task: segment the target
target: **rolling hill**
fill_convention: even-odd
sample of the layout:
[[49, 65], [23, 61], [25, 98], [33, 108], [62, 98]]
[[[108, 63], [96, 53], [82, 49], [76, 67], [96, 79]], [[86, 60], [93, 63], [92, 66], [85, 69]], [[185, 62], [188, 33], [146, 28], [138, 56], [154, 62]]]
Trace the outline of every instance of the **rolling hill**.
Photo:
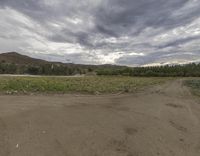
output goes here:
[[86, 65], [80, 64], [66, 63], [56, 62], [52, 62], [40, 59], [33, 58], [26, 55], [23, 55], [16, 52], [7, 52], [5, 53], [0, 53], [0, 62], [7, 63], [13, 63], [17, 65], [36, 65], [53, 64], [66, 66], [73, 67], [71, 66], [79, 67], [83, 67], [100, 68], [123, 68], [126, 66], [121, 66], [108, 64], [98, 65]]
[[85, 74], [89, 75], [93, 74], [102, 75], [121, 75], [126, 76], [159, 77], [157, 76], [165, 77], [170, 76], [168, 77], [173, 77], [177, 76], [182, 77], [186, 77], [190, 76], [195, 77], [200, 77], [200, 64], [196, 63], [189, 64], [183, 65], [167, 65], [163, 66], [143, 67], [135, 67], [133, 68], [124, 66], [110, 65], [109, 64], [105, 65], [87, 65], [67, 63], [51, 62], [39, 59], [33, 58], [14, 52], [10, 52], [8, 53], [4, 53], [0, 54], [0, 74], [19, 74], [42, 75], [70, 75]]
[[114, 70], [118, 69], [120, 70], [125, 68], [127, 68], [123, 66], [111, 65], [107, 64], [103, 65], [90, 65], [76, 64], [70, 63], [52, 62], [40, 59], [33, 58], [25, 55], [20, 54], [16, 52], [9, 52], [5, 53], [1, 53], [0, 56], [0, 74], [32, 74], [39, 75], [37, 74], [44, 75], [66, 75], [81, 74], [90, 73], [99, 70]]
[[47, 61], [38, 59], [29, 57], [29, 56], [18, 54], [20, 53], [14, 52], [6, 52], [8, 53], [4, 53], [0, 54], [0, 62], [9, 63], [13, 63], [19, 65], [31, 65], [46, 64], [50, 62]]

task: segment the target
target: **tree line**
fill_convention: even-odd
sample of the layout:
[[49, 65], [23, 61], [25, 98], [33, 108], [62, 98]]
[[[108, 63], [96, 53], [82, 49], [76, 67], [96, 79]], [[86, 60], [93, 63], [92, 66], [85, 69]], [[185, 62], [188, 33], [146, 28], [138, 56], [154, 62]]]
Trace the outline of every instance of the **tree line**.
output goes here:
[[97, 71], [97, 75], [122, 75], [131, 76], [156, 77], [200, 77], [200, 64], [198, 64], [192, 63], [194, 64], [180, 65], [174, 65], [170, 66], [170, 65], [163, 66], [145, 67], [141, 67], [127, 68], [115, 70], [106, 69], [102, 69]]
[[41, 75], [70, 75], [83, 74], [94, 73], [98, 75], [114, 75], [133, 76], [154, 77], [199, 77], [200, 75], [200, 64], [194, 64], [196, 63], [184, 65], [172, 65], [149, 67], [133, 67], [109, 66], [105, 66], [75, 65], [55, 64], [51, 64], [29, 65], [19, 65], [12, 63], [0, 62], [0, 74], [20, 74]]
[[17, 65], [13, 63], [2, 63], [1, 61], [0, 66], [0, 74], [21, 74], [38, 75], [73, 75], [80, 74], [84, 74], [90, 69], [83, 69], [79, 67], [73, 66], [68, 66], [57, 64], [52, 64], [34, 65]]

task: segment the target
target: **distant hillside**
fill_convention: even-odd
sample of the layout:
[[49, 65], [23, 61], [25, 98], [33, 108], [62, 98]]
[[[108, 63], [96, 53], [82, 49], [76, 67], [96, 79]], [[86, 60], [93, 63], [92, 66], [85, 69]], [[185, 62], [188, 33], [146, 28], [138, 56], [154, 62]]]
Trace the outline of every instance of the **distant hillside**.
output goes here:
[[68, 63], [54, 62], [50, 62], [45, 60], [33, 58], [25, 55], [20, 54], [16, 52], [8, 52], [6, 53], [1, 53], [0, 56], [0, 62], [3, 63], [13, 63], [17, 65], [34, 65], [38, 66], [36, 65], [53, 64], [68, 66], [71, 66], [69, 67], [74, 66], [84, 67], [99, 68], [115, 68], [117, 67], [122, 68], [125, 66], [120, 66], [107, 64], [99, 65], [88, 65], [78, 64]]
[[189, 64], [183, 65], [171, 65], [147, 67], [135, 67], [133, 68], [124, 66], [108, 65], [110, 64], [104, 65], [86, 65], [67, 63], [54, 62], [50, 62], [43, 60], [33, 58], [13, 52], [8, 52], [10, 53], [6, 53], [0, 54], [0, 74], [19, 74], [42, 75], [73, 75], [80, 74], [95, 75], [93, 74], [102, 75], [113, 75], [118, 76], [116, 75], [133, 76], [137, 76], [152, 77], [150, 76], [159, 77], [157, 76], [166, 77], [168, 76], [173, 77], [179, 76], [182, 77], [187, 77], [191, 76], [200, 77], [200, 64], [196, 63]]
[[23, 74], [44, 75], [71, 75], [80, 74], [97, 73], [98, 70], [105, 72], [112, 70], [121, 69], [127, 68], [123, 66], [107, 65], [89, 65], [75, 64], [69, 63], [51, 62], [39, 59], [34, 58], [24, 55], [22, 55], [16, 52], [7, 52], [9, 53], [4, 53], [0, 54], [0, 74]]
[[9, 53], [4, 53], [0, 54], [0, 62], [9, 63], [13, 63], [19, 65], [32, 65], [45, 64], [49, 62], [47, 61], [46, 61], [38, 59], [32, 58], [28, 56], [22, 55], [18, 53], [14, 52], [7, 52]]

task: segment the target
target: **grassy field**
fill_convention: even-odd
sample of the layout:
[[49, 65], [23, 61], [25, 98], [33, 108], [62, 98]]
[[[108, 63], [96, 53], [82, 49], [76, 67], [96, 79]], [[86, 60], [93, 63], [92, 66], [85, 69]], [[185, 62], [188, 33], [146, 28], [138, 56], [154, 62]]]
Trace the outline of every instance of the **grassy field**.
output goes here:
[[0, 93], [7, 94], [18, 94], [41, 93], [57, 93], [55, 94], [64, 93], [87, 93], [91, 94], [106, 93], [130, 92], [133, 92], [137, 90], [150, 85], [154, 85], [162, 83], [170, 79], [171, 78], [143, 78], [123, 77], [101, 76], [92, 76], [90, 77], [0, 77]]
[[200, 79], [195, 79], [191, 80], [187, 80], [185, 81], [185, 85], [190, 87], [192, 89], [192, 93], [196, 95], [200, 96]]

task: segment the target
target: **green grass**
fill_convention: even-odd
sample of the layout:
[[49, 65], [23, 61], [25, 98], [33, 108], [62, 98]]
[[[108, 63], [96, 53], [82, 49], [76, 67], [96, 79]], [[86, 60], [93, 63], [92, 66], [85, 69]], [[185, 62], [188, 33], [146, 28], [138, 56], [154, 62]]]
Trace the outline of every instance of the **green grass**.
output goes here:
[[87, 93], [91, 94], [100, 93], [108, 93], [129, 92], [133, 92], [137, 90], [150, 85], [154, 85], [162, 83], [171, 78], [141, 78], [125, 77], [103, 76], [92, 76], [90, 77], [0, 77], [0, 93], [14, 94], [18, 94], [41, 93], [51, 93], [55, 94], [64, 93]]
[[193, 90], [191, 90], [193, 94], [200, 96], [200, 79], [195, 79], [191, 80], [187, 80], [185, 81], [185, 85], [191, 88]]

